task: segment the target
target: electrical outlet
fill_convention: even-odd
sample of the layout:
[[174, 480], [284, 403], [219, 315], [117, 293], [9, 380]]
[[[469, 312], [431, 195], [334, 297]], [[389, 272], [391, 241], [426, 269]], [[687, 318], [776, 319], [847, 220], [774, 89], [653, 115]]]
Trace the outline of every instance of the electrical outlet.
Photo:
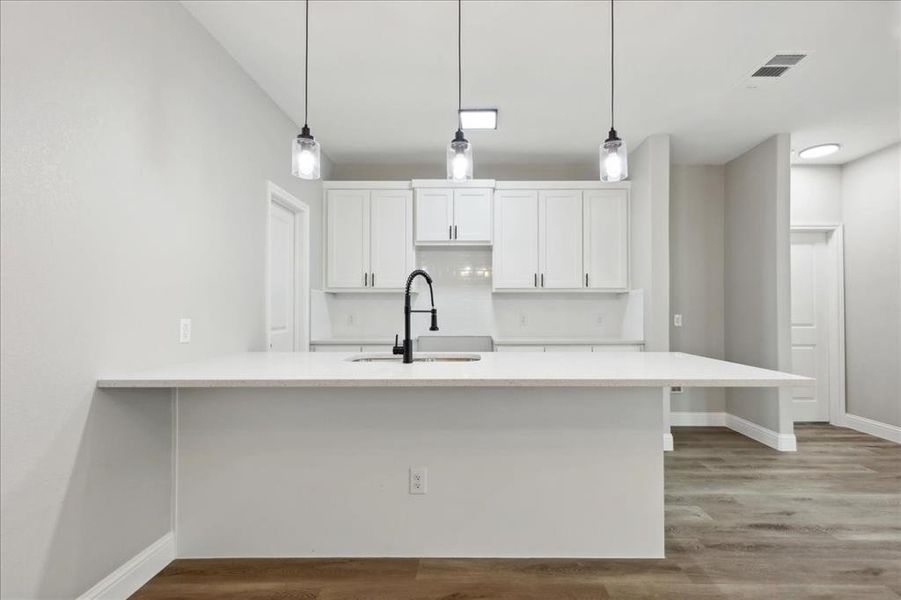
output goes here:
[[421, 495], [427, 493], [427, 467], [411, 467], [409, 473], [409, 494]]
[[673, 320], [675, 328], [676, 327], [682, 327], [682, 314], [674, 314]]
[[346, 320], [346, 324], [349, 326], [353, 326], [355, 323], [355, 314], [351, 313], [347, 315]]
[[519, 316], [519, 323], [521, 327], [526, 327], [528, 323], [528, 319], [526, 314], [522, 312]]
[[190, 318], [180, 318], [179, 333], [179, 343], [188, 343], [191, 341], [192, 327], [192, 322]]
[[601, 326], [603, 325], [604, 321], [604, 315], [602, 314], [598, 314], [596, 318], [596, 325]]

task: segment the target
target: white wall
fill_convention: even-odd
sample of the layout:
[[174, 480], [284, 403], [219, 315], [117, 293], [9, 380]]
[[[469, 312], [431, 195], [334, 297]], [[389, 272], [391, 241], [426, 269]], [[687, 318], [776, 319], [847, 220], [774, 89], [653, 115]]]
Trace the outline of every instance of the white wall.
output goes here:
[[[178, 2], [3, 2], [0, 98], [2, 150], [2, 409], [2, 559], [0, 596], [11, 598], [75, 597], [170, 529], [171, 401], [166, 391], [122, 395], [94, 389], [98, 374], [263, 347], [263, 285], [266, 208], [265, 185], [268, 178], [319, 209], [319, 184], [301, 185], [290, 176], [289, 144], [297, 129]], [[193, 343], [177, 344], [178, 318], [193, 318]]]
[[[671, 312], [683, 315], [683, 327], [675, 327], [670, 320], [670, 335], [671, 349], [720, 359], [724, 358], [724, 234], [725, 170], [724, 166], [688, 166], [674, 165], [671, 170], [670, 215], [670, 292]], [[684, 388], [683, 394], [672, 394], [671, 408], [674, 412], [687, 411], [691, 412], [724, 411], [724, 390], [720, 388]]]
[[802, 166], [796, 165], [791, 167], [790, 214], [792, 226], [801, 225], [837, 224], [842, 221], [842, 167], [837, 165]]
[[896, 145], [844, 165], [841, 178], [842, 220], [845, 226], [846, 395], [848, 413], [901, 427], [901, 208], [901, 183], [901, 145]]
[[[729, 361], [790, 372], [790, 233], [789, 212], [790, 179], [789, 164], [790, 141], [788, 134], [779, 134], [770, 138], [727, 164], [725, 170], [724, 286], [725, 358]], [[793, 430], [790, 393], [773, 389], [730, 389], [726, 391], [727, 412], [779, 433], [791, 434]]]

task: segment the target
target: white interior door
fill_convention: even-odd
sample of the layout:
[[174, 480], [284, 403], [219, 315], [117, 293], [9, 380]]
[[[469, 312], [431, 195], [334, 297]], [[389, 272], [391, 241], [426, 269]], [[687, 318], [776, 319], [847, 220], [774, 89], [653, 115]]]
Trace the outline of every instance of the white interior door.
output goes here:
[[412, 261], [410, 255], [412, 253], [410, 232], [412, 227], [411, 192], [407, 190], [372, 190], [370, 201], [370, 218], [371, 246], [370, 257], [371, 269], [369, 281], [371, 288], [402, 288], [411, 269]]
[[443, 242], [452, 240], [453, 204], [453, 189], [421, 189], [416, 191], [416, 242]]
[[540, 286], [546, 288], [559, 288], [570, 289], [583, 287], [583, 266], [582, 195], [580, 191], [566, 190], [562, 191], [540, 191], [539, 196], [539, 262]]
[[294, 213], [274, 201], [270, 207], [269, 265], [270, 265], [269, 288], [269, 331], [270, 351], [295, 351], [296, 322], [297, 265], [296, 248], [296, 230]]
[[533, 288], [537, 286], [538, 263], [538, 195], [536, 191], [524, 190], [502, 190], [495, 193], [494, 217], [495, 235], [493, 254], [493, 284], [495, 289], [516, 289]]
[[490, 242], [492, 231], [492, 191], [488, 189], [456, 189], [454, 193], [454, 210], [453, 223], [455, 227], [454, 236], [455, 241], [474, 242]]
[[628, 290], [628, 241], [629, 221], [628, 192], [624, 190], [586, 190], [584, 194], [583, 238], [584, 256], [583, 262], [587, 283], [586, 287], [598, 289]]
[[330, 190], [327, 195], [327, 287], [336, 289], [340, 288], [351, 289], [368, 287], [369, 281], [370, 252], [369, 191], [363, 190]]
[[828, 258], [826, 234], [822, 232], [793, 232], [791, 238], [791, 324], [792, 364], [794, 373], [817, 378], [816, 386], [795, 388], [793, 392], [793, 413], [795, 421], [812, 422], [829, 421], [829, 375], [828, 312], [830, 304], [829, 292], [834, 290], [829, 284]]

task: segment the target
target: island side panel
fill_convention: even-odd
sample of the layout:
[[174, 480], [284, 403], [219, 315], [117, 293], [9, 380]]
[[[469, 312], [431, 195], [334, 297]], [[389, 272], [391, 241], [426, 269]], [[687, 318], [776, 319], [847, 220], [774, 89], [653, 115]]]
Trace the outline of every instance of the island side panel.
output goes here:
[[[661, 390], [656, 388], [456, 388], [382, 389], [310, 388], [302, 389], [183, 389], [179, 391], [177, 446], [177, 553], [181, 557], [330, 556], [659, 558], [664, 556], [664, 494]], [[408, 494], [409, 467], [428, 468], [427, 495]]]

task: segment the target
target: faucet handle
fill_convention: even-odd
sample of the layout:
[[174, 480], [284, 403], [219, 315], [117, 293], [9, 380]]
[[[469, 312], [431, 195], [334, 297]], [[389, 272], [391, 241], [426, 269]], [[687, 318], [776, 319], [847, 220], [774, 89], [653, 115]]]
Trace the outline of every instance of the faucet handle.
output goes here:
[[400, 335], [396, 334], [394, 347], [392, 349], [392, 354], [395, 355], [399, 355], [403, 354], [404, 351], [403, 347], [399, 345], [399, 336]]

